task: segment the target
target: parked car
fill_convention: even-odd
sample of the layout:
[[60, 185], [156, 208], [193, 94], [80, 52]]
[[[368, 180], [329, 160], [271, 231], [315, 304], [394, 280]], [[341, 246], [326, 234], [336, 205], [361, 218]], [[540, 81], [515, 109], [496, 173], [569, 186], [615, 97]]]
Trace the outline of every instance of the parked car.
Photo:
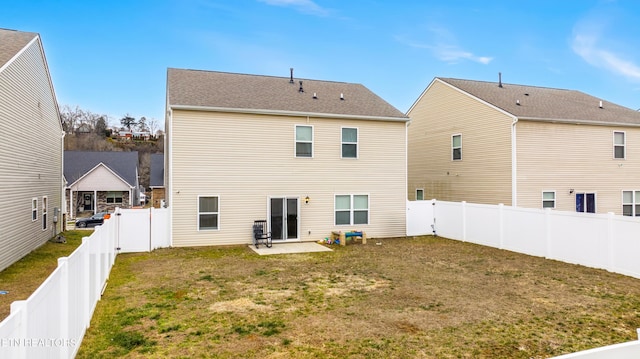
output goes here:
[[76, 228], [83, 228], [92, 227], [103, 224], [105, 217], [109, 219], [109, 213], [107, 212], [99, 212], [87, 218], [80, 218], [76, 220], [75, 224]]

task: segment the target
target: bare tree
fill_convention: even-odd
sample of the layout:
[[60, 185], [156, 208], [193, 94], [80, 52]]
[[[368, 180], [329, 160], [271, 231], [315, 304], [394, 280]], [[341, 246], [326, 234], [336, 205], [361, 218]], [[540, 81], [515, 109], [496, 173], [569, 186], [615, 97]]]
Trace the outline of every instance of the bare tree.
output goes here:
[[155, 134], [159, 127], [158, 121], [156, 119], [152, 118], [148, 121], [149, 133], [150, 131], [151, 135], [155, 135]]

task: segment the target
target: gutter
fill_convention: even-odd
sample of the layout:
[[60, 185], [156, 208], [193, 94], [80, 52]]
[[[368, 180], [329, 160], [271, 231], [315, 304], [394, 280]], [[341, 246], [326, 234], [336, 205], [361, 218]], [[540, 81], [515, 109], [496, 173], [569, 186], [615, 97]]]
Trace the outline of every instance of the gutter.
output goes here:
[[408, 122], [411, 120], [407, 117], [368, 116], [362, 115], [333, 114], [309, 112], [262, 109], [244, 109], [220, 107], [201, 106], [179, 105], [171, 105], [170, 109], [175, 110], [198, 111], [221, 112], [268, 115], [287, 116], [313, 117], [320, 118], [339, 118], [344, 119], [367, 120], [391, 121], [398, 122]]
[[583, 125], [606, 126], [611, 126], [634, 127], [640, 127], [640, 123], [632, 123], [616, 122], [594, 121], [587, 121], [576, 119], [560, 119], [542, 118], [530, 117], [524, 118], [524, 117], [519, 119], [522, 120], [541, 122], [554, 123], [568, 124]]

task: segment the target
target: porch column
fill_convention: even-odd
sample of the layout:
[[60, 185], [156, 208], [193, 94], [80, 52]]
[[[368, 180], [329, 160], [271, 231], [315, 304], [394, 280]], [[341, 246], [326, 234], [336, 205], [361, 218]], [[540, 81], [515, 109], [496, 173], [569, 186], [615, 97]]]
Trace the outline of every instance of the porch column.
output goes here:
[[94, 190], [94, 194], [93, 198], [94, 202], [93, 209], [93, 214], [96, 214], [97, 212], [97, 190]]

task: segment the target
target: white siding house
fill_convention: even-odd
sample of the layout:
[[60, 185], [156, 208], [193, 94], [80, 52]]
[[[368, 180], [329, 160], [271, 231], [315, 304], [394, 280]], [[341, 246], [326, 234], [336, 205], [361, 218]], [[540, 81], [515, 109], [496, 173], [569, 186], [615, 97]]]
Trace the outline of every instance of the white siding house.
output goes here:
[[330, 236], [332, 231], [363, 230], [370, 237], [393, 237], [405, 235], [406, 176], [406, 116], [363, 86], [358, 84], [277, 77], [177, 69], [169, 69], [168, 73], [165, 168], [167, 190], [166, 197], [172, 218], [171, 224], [172, 244], [176, 246], [218, 245], [252, 243], [252, 221], [267, 219], [275, 242], [300, 241], [315, 241]]
[[63, 132], [56, 99], [41, 40], [39, 34], [0, 29], [0, 133], [4, 134], [0, 147], [0, 270], [4, 269], [44, 243], [59, 232], [60, 214], [63, 187], [62, 170]]

